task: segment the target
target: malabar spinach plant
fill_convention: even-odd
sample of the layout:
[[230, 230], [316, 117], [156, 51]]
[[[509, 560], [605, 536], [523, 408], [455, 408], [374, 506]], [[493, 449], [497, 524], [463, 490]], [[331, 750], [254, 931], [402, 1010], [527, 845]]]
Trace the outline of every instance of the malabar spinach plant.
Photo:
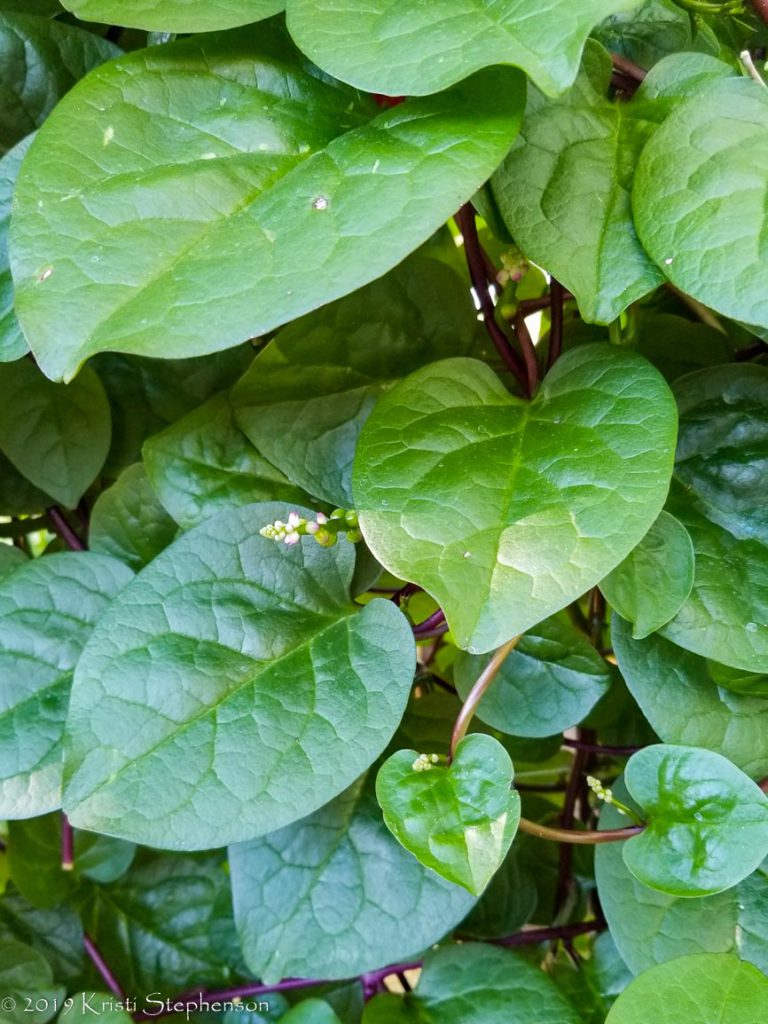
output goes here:
[[213, 1024], [641, 1024], [765, 1024], [768, 1014], [768, 104], [768, 3], [745, 0], [0, 0], [0, 1024], [176, 1019]]

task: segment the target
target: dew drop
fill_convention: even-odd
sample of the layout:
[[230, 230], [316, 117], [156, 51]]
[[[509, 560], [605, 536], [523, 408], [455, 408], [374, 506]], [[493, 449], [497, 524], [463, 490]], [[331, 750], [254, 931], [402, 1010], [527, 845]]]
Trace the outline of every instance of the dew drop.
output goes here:
[[463, 555], [464, 558], [467, 559], [471, 557], [471, 553], [469, 551], [465, 551]]
[[747, 631], [751, 633], [755, 633], [758, 629], [757, 623], [753, 622], [748, 622], [745, 627]]
[[328, 199], [323, 196], [319, 196], [313, 200], [312, 204], [312, 208], [315, 210], [321, 211], [328, 208]]

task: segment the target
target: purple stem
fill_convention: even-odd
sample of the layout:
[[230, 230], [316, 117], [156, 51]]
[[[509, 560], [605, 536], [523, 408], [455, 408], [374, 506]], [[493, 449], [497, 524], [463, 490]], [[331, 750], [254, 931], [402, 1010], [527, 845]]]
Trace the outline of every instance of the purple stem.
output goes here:
[[[439, 635], [447, 631], [447, 625], [443, 611], [439, 609], [423, 621], [414, 626], [413, 631], [415, 636], [421, 639]], [[439, 632], [434, 631], [439, 630]]]
[[61, 868], [65, 871], [72, 871], [74, 867], [74, 836], [73, 829], [66, 815], [62, 811], [61, 818]]
[[125, 998], [125, 994], [117, 980], [104, 959], [98, 948], [88, 934], [84, 934], [83, 940], [84, 948], [101, 977], [111, 992], [121, 1000]]
[[50, 520], [55, 530], [71, 551], [82, 551], [86, 550], [86, 545], [68, 523], [58, 506], [53, 505], [46, 510]]
[[595, 743], [590, 743], [580, 740], [564, 738], [563, 745], [570, 748], [588, 753], [600, 754], [618, 756], [630, 756], [644, 748], [640, 746], [619, 746], [603, 745]]

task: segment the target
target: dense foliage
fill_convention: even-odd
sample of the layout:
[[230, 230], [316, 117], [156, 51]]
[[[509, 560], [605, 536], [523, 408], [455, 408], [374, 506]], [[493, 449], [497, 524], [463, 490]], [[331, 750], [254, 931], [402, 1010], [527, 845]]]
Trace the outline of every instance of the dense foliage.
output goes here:
[[0, 1024], [172, 1018], [228, 1024], [641, 1024], [764, 1024], [768, 1018], [768, 150], [767, 3], [745, 0], [0, 0], [0, 823]]

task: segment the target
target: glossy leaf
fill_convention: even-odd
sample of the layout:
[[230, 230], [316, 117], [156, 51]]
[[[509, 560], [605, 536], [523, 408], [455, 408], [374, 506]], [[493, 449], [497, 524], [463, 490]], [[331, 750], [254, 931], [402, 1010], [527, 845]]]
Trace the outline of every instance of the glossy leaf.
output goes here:
[[609, 1014], [605, 1024], [643, 1024], [650, 1019], [662, 1024], [674, 1024], [683, 1020], [688, 1024], [708, 1024], [716, 1019], [719, 1024], [762, 1024], [768, 1004], [768, 978], [751, 965], [733, 956], [701, 955], [682, 958], [653, 968], [635, 980], [619, 998]]
[[11, 12], [0, 14], [0, 152], [5, 152], [41, 125], [56, 104], [89, 70], [118, 55], [121, 51], [111, 43], [81, 29], [40, 16]]
[[474, 902], [465, 891], [433, 874], [401, 847], [385, 826], [374, 793], [372, 773], [309, 817], [251, 843], [230, 847], [230, 858], [235, 914], [244, 956], [250, 970], [267, 984], [285, 977], [345, 978], [393, 962], [407, 961], [444, 936], [462, 919]]
[[217, 512], [259, 501], [278, 500], [306, 505], [310, 498], [292, 483], [254, 447], [237, 425], [229, 399], [226, 394], [220, 394], [147, 441], [143, 449], [144, 462], [153, 488], [165, 508], [182, 527], [191, 528]]
[[577, 7], [562, 0], [545, 0], [533, 10], [522, 0], [504, 0], [490, 5], [482, 0], [442, 0], [418, 6], [400, 4], [393, 0], [287, 0], [288, 27], [300, 48], [324, 70], [365, 90], [390, 95], [422, 95], [443, 89], [479, 69], [495, 63], [519, 65], [548, 95], [564, 91], [575, 78], [583, 46], [593, 26], [609, 15], [638, 6], [639, 0], [581, 0]]
[[84, 957], [82, 924], [75, 910], [67, 906], [62, 906], [52, 910], [41, 910], [28, 903], [15, 889], [11, 883], [0, 899], [0, 941], [9, 939], [26, 943], [42, 955], [51, 966], [55, 980], [70, 983], [82, 974]]
[[171, 543], [178, 532], [177, 524], [163, 508], [151, 486], [145, 468], [140, 464], [135, 464], [124, 471], [116, 482], [100, 495], [93, 508], [90, 521], [89, 544], [91, 550], [110, 555], [124, 562], [132, 569], [139, 570]]
[[717, 681], [722, 668], [675, 645], [656, 634], [641, 641], [634, 640], [628, 623], [615, 614], [612, 620], [612, 643], [621, 671], [632, 694], [655, 731], [665, 742], [706, 748], [723, 755], [757, 780], [768, 774], [768, 700], [745, 694], [732, 693]]
[[[477, 715], [489, 725], [504, 732], [523, 737], [545, 737], [560, 733], [583, 720], [609, 688], [611, 679], [607, 665], [584, 636], [562, 619], [555, 617], [544, 621], [523, 636], [515, 649], [506, 657], [496, 678], [478, 707]], [[465, 699], [489, 658], [462, 654], [455, 664], [454, 679], [460, 696]]]
[[362, 431], [355, 462], [353, 489], [365, 540], [384, 568], [425, 588], [441, 604], [459, 646], [475, 654], [491, 650], [567, 605], [615, 567], [642, 538], [658, 515], [666, 496], [676, 429], [676, 415], [667, 387], [656, 371], [639, 356], [597, 344], [576, 349], [560, 358], [531, 404], [510, 396], [487, 366], [468, 360], [446, 360], [414, 373], [381, 399]]
[[22, 333], [13, 308], [14, 295], [7, 249], [7, 237], [11, 211], [11, 203], [13, 191], [21, 163], [32, 141], [33, 136], [29, 136], [20, 142], [0, 160], [0, 362], [8, 362], [22, 357], [28, 350], [28, 345]]
[[235, 27], [270, 17], [283, 9], [284, 3], [280, 0], [218, 0], [213, 4], [207, 0], [128, 0], [62, 0], [62, 5], [82, 20], [107, 23], [160, 32], [182, 33], [193, 32], [204, 32]]
[[24, 359], [0, 366], [0, 391], [13, 397], [13, 402], [0, 402], [0, 448], [17, 469], [33, 484], [67, 507], [74, 508], [104, 464], [110, 444], [110, 411], [102, 385], [93, 371], [87, 366], [70, 385], [55, 384], [45, 378], [31, 361]]
[[[721, 313], [758, 326], [768, 326], [768, 302], [760, 282], [766, 265], [759, 243], [764, 223], [762, 163], [767, 156], [768, 94], [752, 80], [736, 79], [712, 84], [678, 106], [644, 148], [636, 169], [632, 202], [636, 227], [644, 248], [669, 279], [681, 289]], [[750, 160], [744, 163], [742, 153], [749, 152]], [[732, 183], [723, 191], [723, 180]]]
[[413, 750], [401, 750], [391, 756], [380, 769], [376, 781], [376, 795], [384, 813], [384, 821], [395, 837], [426, 866], [476, 895], [481, 893], [503, 861], [516, 832], [520, 815], [520, 797], [510, 789], [513, 777], [512, 762], [503, 747], [492, 737], [474, 734], [463, 739], [457, 747], [452, 764], [422, 764], [419, 753]]
[[712, 30], [703, 18], [690, 18], [690, 12], [679, 6], [672, 0], [646, 0], [639, 8], [611, 16], [597, 26], [593, 34], [609, 51], [616, 52], [632, 60], [643, 68], [649, 68], [667, 55], [687, 56], [689, 50], [716, 54], [719, 49], [719, 44]]
[[0, 939], [0, 991], [4, 997], [0, 1002], [0, 1023], [5, 1024], [45, 1024], [55, 1015], [58, 1002], [64, 996], [64, 989], [55, 986], [50, 967], [39, 953], [30, 947], [14, 941]]
[[639, 640], [657, 630], [675, 616], [689, 596], [693, 585], [695, 559], [692, 541], [685, 527], [669, 513], [663, 512], [636, 548], [599, 584], [603, 594], [621, 616], [633, 623], [633, 637]]
[[[60, 104], [33, 143], [16, 187], [16, 207], [10, 242], [17, 314], [39, 363], [50, 377], [70, 379], [85, 357], [106, 349], [175, 358], [216, 351], [267, 331], [377, 278], [425, 240], [491, 173], [518, 131], [523, 101], [522, 75], [505, 67], [485, 71], [438, 97], [412, 101], [380, 113], [375, 103], [303, 65], [276, 23], [266, 22], [252, 30], [184, 41], [131, 54], [97, 71]], [[311, 251], [313, 272], [297, 285], [295, 271]], [[83, 102], [94, 112], [85, 123], [81, 115]], [[138, 131], [142, 146], [131, 145]]]
[[736, 884], [754, 871], [768, 854], [768, 798], [743, 772], [720, 755], [701, 749], [677, 746], [654, 745], [645, 748], [632, 756], [627, 765], [625, 779], [628, 791], [640, 808], [647, 824], [643, 832], [625, 842], [623, 849], [624, 860], [632, 874], [646, 885], [674, 895], [701, 896], [722, 891]]
[[112, 599], [131, 578], [130, 569], [106, 556], [83, 552], [57, 554], [27, 563], [0, 581], [0, 683], [3, 696], [0, 708], [0, 818], [31, 817], [60, 807], [62, 738], [73, 671], [89, 635]]
[[182, 536], [137, 577], [103, 617], [77, 669], [68, 719], [66, 809], [74, 825], [160, 847], [200, 849], [257, 837], [303, 817], [347, 787], [386, 746], [404, 710], [412, 678], [415, 648], [406, 620], [391, 601], [375, 600], [362, 609], [350, 603], [349, 589], [355, 558], [352, 544], [325, 550], [309, 537], [289, 549], [259, 535], [260, 526], [289, 515], [285, 505], [257, 504], [219, 514]]
[[415, 256], [374, 283], [289, 325], [261, 352], [231, 394], [238, 423], [259, 450], [305, 491], [345, 508], [352, 504], [351, 479], [352, 462], [359, 431], [379, 397], [412, 371], [446, 356], [471, 355], [477, 339], [478, 324], [468, 289], [452, 269], [436, 260]]

